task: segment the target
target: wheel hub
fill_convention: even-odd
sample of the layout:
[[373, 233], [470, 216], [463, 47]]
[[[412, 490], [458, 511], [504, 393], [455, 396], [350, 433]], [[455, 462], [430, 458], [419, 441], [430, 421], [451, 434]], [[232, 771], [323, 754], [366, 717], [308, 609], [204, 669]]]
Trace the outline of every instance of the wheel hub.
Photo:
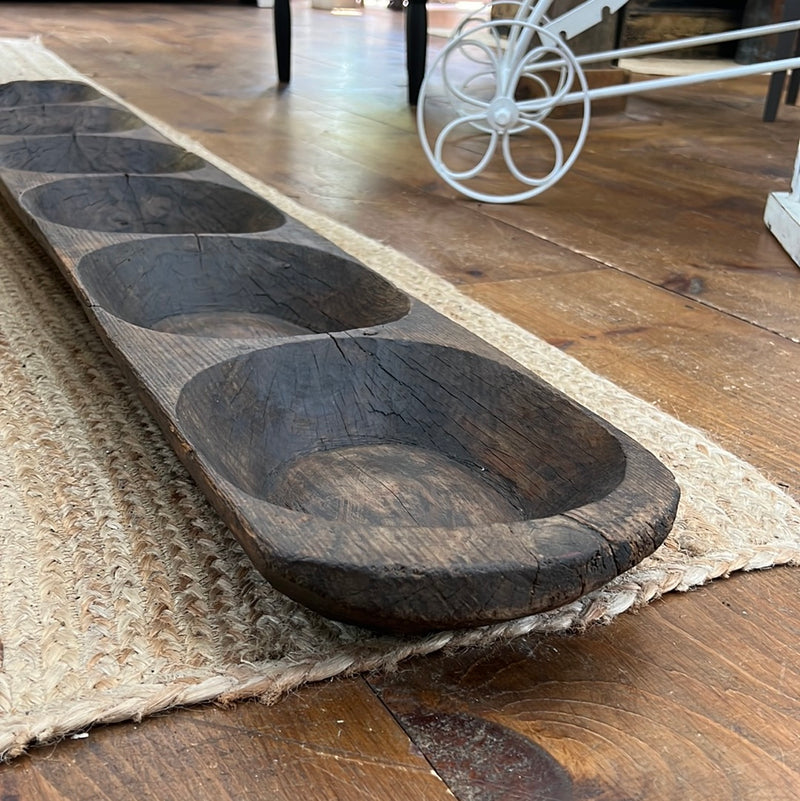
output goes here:
[[515, 125], [519, 118], [519, 110], [516, 103], [510, 97], [496, 97], [490, 104], [487, 114], [487, 121], [494, 130], [499, 133], [503, 133]]

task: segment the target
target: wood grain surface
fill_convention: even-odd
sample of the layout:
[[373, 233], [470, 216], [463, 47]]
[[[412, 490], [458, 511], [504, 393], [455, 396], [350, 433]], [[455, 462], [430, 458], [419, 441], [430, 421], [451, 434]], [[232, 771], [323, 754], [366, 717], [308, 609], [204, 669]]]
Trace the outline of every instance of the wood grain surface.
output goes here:
[[[787, 189], [797, 143], [798, 110], [784, 107], [770, 126], [759, 122], [767, 79], [750, 79], [630, 98], [625, 114], [594, 119], [586, 149], [567, 179], [535, 202], [503, 209], [464, 201], [442, 185], [422, 159], [405, 96], [402, 16], [375, 6], [357, 17], [336, 16], [294, 3], [293, 83], [277, 94], [270, 11], [245, 6], [3, 3], [0, 7], [0, 36], [42, 35], [47, 46], [130, 101], [202, 141], [209, 148], [306, 205], [403, 251], [609, 378], [712, 436], [800, 498], [800, 335], [797, 330], [800, 273], [760, 222], [767, 192]], [[392, 675], [359, 678], [304, 688], [276, 705], [180, 710], [148, 721], [93, 730], [88, 737], [35, 751], [0, 770], [3, 797], [30, 799], [207, 798], [342, 799], [545, 799], [794, 801], [800, 791], [800, 604], [796, 569], [783, 568], [731, 578], [687, 594], [675, 594], [577, 637], [527, 638], [502, 646], [413, 660]]]
[[49, 173], [81, 173], [85, 174], [118, 172], [131, 174], [181, 172], [199, 168], [202, 163], [200, 159], [180, 148], [163, 143], [134, 140], [126, 137], [78, 135], [58, 136], [25, 137], [0, 148], [0, 167], [12, 169]]
[[[133, 135], [107, 131], [93, 149], [79, 133], [41, 139], [32, 133], [0, 137], [21, 159], [0, 167], [0, 183], [10, 206], [48, 250], [178, 454], [263, 575], [282, 592], [327, 617], [395, 632], [449, 630], [505, 621], [563, 606], [628, 570], [659, 547], [674, 523], [680, 492], [670, 471], [646, 450], [444, 316], [404, 294], [304, 226], [200, 158], [191, 158], [143, 124]], [[53, 96], [76, 88], [56, 80], [12, 84], [21, 94]], [[247, 342], [223, 335], [238, 311], [246, 313], [241, 327], [249, 334], [260, 311], [267, 320]], [[157, 173], [163, 151], [179, 153], [165, 164], [185, 167], [178, 176]], [[11, 107], [24, 118], [30, 109], [45, 112], [60, 107], [43, 103]], [[100, 99], [81, 110], [108, 110], [113, 101]], [[189, 341], [171, 335], [178, 329], [200, 334]], [[327, 335], [299, 340], [295, 332]], [[155, 174], [137, 175], [148, 162]]]

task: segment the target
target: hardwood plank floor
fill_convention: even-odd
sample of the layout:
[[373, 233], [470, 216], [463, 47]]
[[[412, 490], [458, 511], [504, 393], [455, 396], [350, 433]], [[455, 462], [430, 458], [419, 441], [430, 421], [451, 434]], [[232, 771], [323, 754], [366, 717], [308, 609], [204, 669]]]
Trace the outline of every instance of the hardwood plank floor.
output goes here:
[[[640, 280], [629, 274], [609, 267], [596, 270], [510, 281], [475, 283], [464, 289], [469, 295], [562, 348], [588, 366], [669, 413], [711, 433], [718, 442], [750, 461], [756, 461], [775, 483], [796, 489], [800, 486], [800, 474], [791, 432], [800, 426], [800, 409], [790, 401], [800, 390], [800, 370], [795, 343], [772, 332], [713, 309], [698, 300]], [[753, 379], [754, 365], [761, 366], [757, 384]], [[705, 368], [713, 362], [713, 374]]]
[[[565, 181], [535, 200], [506, 208], [467, 201], [441, 183], [424, 161], [405, 97], [403, 17], [376, 5], [353, 17], [333, 15], [294, 1], [294, 80], [284, 92], [276, 89], [270, 10], [241, 5], [0, 3], [0, 36], [42, 35], [45, 44], [80, 70], [301, 203], [397, 248], [460, 286], [465, 292], [580, 359], [594, 370], [712, 436], [800, 498], [800, 272], [763, 227], [761, 216], [768, 192], [789, 188], [800, 110], [785, 107], [771, 126], [759, 122], [767, 79], [749, 79], [631, 97], [625, 113], [594, 119], [586, 149]], [[502, 646], [412, 660], [393, 675], [355, 678], [302, 688], [271, 708], [254, 703], [174, 711], [143, 722], [98, 728], [89, 737], [39, 749], [0, 769], [0, 793], [4, 799], [293, 799], [469, 799], [744, 800], [793, 801], [800, 792], [800, 572], [785, 568], [725, 580], [691, 593], [670, 596], [580, 636], [523, 638]]]

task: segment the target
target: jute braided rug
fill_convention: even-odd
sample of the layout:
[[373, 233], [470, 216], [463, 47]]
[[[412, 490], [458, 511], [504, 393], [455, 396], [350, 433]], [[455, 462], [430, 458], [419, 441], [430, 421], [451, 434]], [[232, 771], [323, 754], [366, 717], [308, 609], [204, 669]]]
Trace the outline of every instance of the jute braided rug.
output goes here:
[[[682, 486], [683, 500], [674, 533], [656, 554], [606, 588], [559, 610], [480, 630], [402, 638], [385, 637], [321, 619], [272, 590], [256, 572], [190, 480], [123, 379], [51, 262], [21, 229], [10, 210], [0, 206], [0, 644], [0, 754], [9, 759], [34, 742], [48, 741], [94, 723], [136, 719], [174, 705], [253, 696], [271, 699], [302, 683], [359, 671], [388, 668], [404, 658], [455, 645], [481, 645], [527, 633], [574, 630], [644, 604], [670, 590], [683, 590], [731, 572], [800, 561], [800, 507], [751, 468], [691, 429], [586, 370], [579, 363], [465, 297], [430, 272], [382, 246], [307, 211], [136, 110], [167, 135], [225, 169], [413, 295], [484, 337], [643, 443], [670, 466]], [[0, 80], [80, 76], [35, 41], [0, 40]]]

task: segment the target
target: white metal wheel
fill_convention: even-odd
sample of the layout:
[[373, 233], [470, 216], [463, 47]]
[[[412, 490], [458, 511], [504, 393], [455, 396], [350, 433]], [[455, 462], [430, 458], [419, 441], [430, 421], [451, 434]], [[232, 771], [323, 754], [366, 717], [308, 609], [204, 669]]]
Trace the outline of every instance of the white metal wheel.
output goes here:
[[[480, 201], [498, 203], [518, 202], [533, 197], [554, 185], [570, 169], [584, 145], [590, 121], [590, 101], [585, 76], [572, 51], [561, 38], [541, 26], [519, 19], [472, 22], [461, 27], [434, 61], [423, 82], [417, 109], [417, 121], [423, 151], [438, 174], [451, 186], [466, 196]], [[553, 129], [550, 116], [569, 94], [577, 108], [577, 117]]]

